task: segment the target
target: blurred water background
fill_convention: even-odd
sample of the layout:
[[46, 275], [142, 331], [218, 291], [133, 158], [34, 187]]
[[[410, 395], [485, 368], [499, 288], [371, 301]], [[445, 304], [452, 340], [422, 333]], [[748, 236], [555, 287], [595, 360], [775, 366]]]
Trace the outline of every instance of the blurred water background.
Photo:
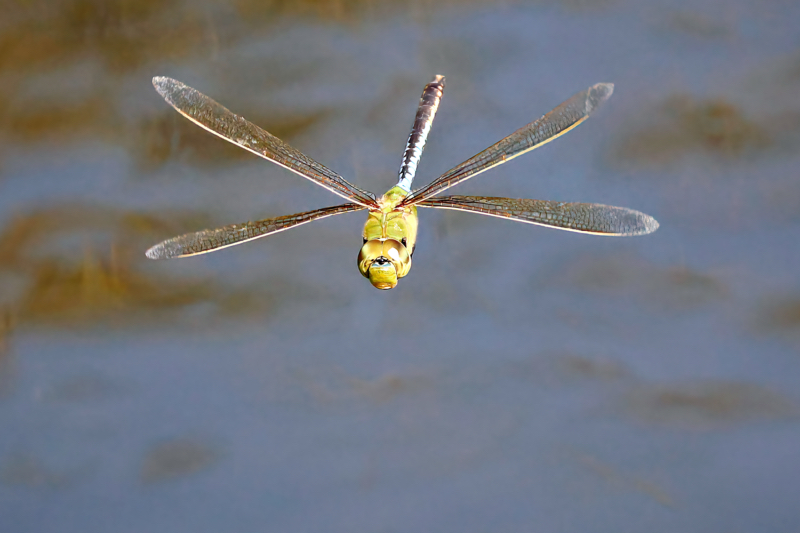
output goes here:
[[[298, 0], [294, 1], [4, 0], [0, 25], [0, 532], [282, 531], [293, 532], [582, 532], [586, 531], [791, 532], [800, 530], [800, 251], [800, 3], [787, 0], [670, 1], [596, 0], [481, 1]], [[423, 184], [595, 82], [616, 82], [614, 97], [584, 125], [543, 148], [455, 188], [452, 193], [606, 203], [638, 209], [659, 219], [660, 231], [637, 239], [598, 238], [455, 212], [423, 210], [413, 271], [393, 291], [376, 291], [356, 270], [364, 213], [327, 219], [236, 248], [189, 260], [149, 262], [145, 248], [178, 233], [341, 203], [320, 187], [204, 132], [171, 110], [150, 84], [152, 75], [172, 76], [204, 92], [368, 190], [381, 194], [393, 184], [421, 91], [435, 73], [449, 81], [415, 184]]]

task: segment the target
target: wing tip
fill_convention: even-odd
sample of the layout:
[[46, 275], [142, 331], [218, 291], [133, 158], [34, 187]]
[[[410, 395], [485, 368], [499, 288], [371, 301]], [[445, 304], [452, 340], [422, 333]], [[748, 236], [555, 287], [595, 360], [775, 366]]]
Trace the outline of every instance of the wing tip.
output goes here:
[[609, 206], [598, 204], [591, 204], [605, 212], [600, 218], [606, 217], [610, 225], [610, 231], [601, 231], [600, 233], [612, 236], [632, 237], [646, 235], [655, 232], [660, 226], [657, 220], [651, 216], [636, 210], [622, 207]]
[[645, 226], [643, 235], [652, 233], [656, 231], [660, 226], [659, 222], [653, 217], [648, 215], [643, 216]]
[[598, 93], [602, 93], [602, 97], [607, 99], [612, 95], [615, 87], [615, 83], [606, 82], [601, 83], [596, 83], [593, 87]]
[[611, 97], [614, 91], [614, 83], [597, 83], [588, 89], [586, 99], [586, 115], [590, 114], [595, 110], [603, 103]]
[[170, 241], [164, 241], [148, 249], [145, 253], [146, 257], [152, 260], [157, 260], [173, 258], [181, 255], [181, 250], [180, 246], [171, 245]]
[[653, 233], [661, 226], [654, 217], [640, 212], [636, 212], [636, 218], [633, 231], [626, 234], [633, 236], [641, 236]]
[[160, 251], [161, 245], [156, 245], [146, 250], [145, 255], [148, 258], [152, 260], [157, 260], [163, 258], [161, 250]]
[[157, 92], [168, 101], [171, 101], [171, 96], [175, 91], [176, 89], [183, 89], [187, 87], [182, 83], [172, 78], [161, 76], [156, 76], [152, 78], [152, 83]]

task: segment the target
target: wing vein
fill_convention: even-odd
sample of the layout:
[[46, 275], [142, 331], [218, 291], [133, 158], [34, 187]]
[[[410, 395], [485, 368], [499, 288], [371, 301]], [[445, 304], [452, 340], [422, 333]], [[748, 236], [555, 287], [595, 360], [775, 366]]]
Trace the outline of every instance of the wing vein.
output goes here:
[[270, 235], [320, 219], [335, 215], [362, 210], [366, 208], [358, 204], [348, 203], [290, 215], [237, 224], [233, 224], [218, 228], [189, 233], [168, 239], [152, 247], [146, 251], [146, 256], [151, 259], [165, 259], [198, 255], [218, 250]]
[[612, 236], [634, 236], [652, 233], [660, 226], [653, 217], [632, 209], [591, 203], [568, 203], [542, 200], [468, 196], [447, 196], [427, 199], [416, 205], [424, 207], [472, 212], [527, 223], [535, 224], [575, 232]]

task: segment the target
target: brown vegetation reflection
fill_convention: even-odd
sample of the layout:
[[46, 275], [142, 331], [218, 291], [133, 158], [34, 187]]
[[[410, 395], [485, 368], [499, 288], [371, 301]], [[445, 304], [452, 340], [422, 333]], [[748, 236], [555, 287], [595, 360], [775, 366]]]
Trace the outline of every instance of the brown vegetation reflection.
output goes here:
[[625, 490], [639, 493], [648, 496], [654, 501], [666, 507], [675, 507], [674, 500], [667, 491], [655, 483], [637, 475], [632, 475], [625, 473], [619, 468], [607, 463], [588, 453], [567, 449], [575, 459], [582, 466], [605, 481], [610, 489]]
[[266, 295], [249, 290], [225, 288], [219, 283], [209, 284], [196, 280], [168, 277], [145, 270], [142, 250], [159, 235], [178, 233], [185, 228], [209, 225], [203, 216], [170, 213], [169, 223], [152, 216], [136, 214], [117, 209], [83, 205], [68, 205], [34, 211], [12, 220], [0, 236], [0, 284], [16, 289], [6, 304], [7, 323], [25, 326], [45, 325], [49, 326], [82, 327], [111, 322], [131, 325], [174, 320], [181, 309], [197, 303], [211, 303], [216, 314], [246, 314], [264, 308], [271, 299]]
[[130, 71], [153, 59], [179, 58], [207, 47], [208, 31], [202, 12], [192, 9], [176, 9], [176, 1], [132, 0], [62, 0], [58, 1], [36, 0], [32, 2], [14, 2], [4, 7], [4, 17], [13, 23], [7, 25], [0, 34], [0, 70], [4, 71], [60, 68], [88, 58], [101, 60], [105, 68], [117, 71]]
[[33, 0], [4, 4], [3, 17], [7, 23], [0, 33], [0, 71], [60, 68], [87, 59], [99, 59], [105, 68], [118, 72], [130, 72], [149, 62], [180, 59], [200, 54], [208, 56], [221, 47], [227, 47], [243, 37], [239, 23], [272, 27], [289, 17], [312, 19], [317, 21], [353, 24], [371, 17], [402, 13], [427, 13], [445, 6], [468, 3], [464, 0], [437, 1], [427, 0], [399, 3], [386, 0], [234, 0], [232, 11], [228, 5], [194, 4], [177, 0]]
[[141, 478], [143, 482], [150, 483], [166, 481], [190, 475], [211, 467], [220, 460], [220, 453], [212, 446], [202, 441], [192, 438], [178, 438], [157, 444], [146, 454], [141, 470]]
[[12, 377], [13, 375], [14, 363], [10, 346], [11, 340], [10, 341], [13, 324], [13, 314], [8, 310], [0, 308], [0, 397], [6, 396], [13, 382]]
[[[247, 157], [242, 151], [236, 150], [189, 125], [178, 126], [180, 135], [175, 137], [175, 113], [164, 105], [154, 118], [120, 108], [119, 95], [150, 91], [147, 77], [141, 78], [141, 88], [131, 88], [124, 75], [142, 71], [142, 66], [182, 62], [195, 58], [211, 60], [221, 51], [266, 29], [273, 28], [287, 18], [303, 18], [346, 25], [395, 14], [426, 15], [445, 6], [483, 1], [455, 0], [440, 3], [427, 0], [399, 3], [383, 0], [235, 0], [232, 6], [195, 5], [175, 0], [160, 2], [152, 0], [34, 0], [30, 2], [14, 2], [4, 7], [0, 42], [0, 138], [25, 143], [52, 141], [71, 143], [84, 139], [101, 139], [127, 148], [140, 168], [150, 169], [163, 163], [177, 148], [179, 157], [188, 152], [185, 162], [198, 165]], [[287, 141], [326, 117], [326, 109], [301, 114], [269, 113], [269, 120], [247, 112], [246, 117]], [[560, 0], [567, 7], [598, 5], [597, 0]], [[281, 76], [282, 83], [292, 83], [292, 76]]]
[[659, 165], [667, 164], [693, 152], [700, 152], [723, 158], [737, 158], [755, 154], [775, 145], [775, 137], [792, 130], [800, 123], [797, 117], [793, 120], [782, 124], [773, 120], [755, 120], [748, 117], [744, 111], [722, 98], [717, 98], [698, 100], [686, 95], [677, 95], [668, 99], [653, 112], [643, 118], [642, 125], [624, 129], [628, 132], [611, 154], [617, 161]]
[[54, 489], [65, 488], [71, 485], [86, 473], [86, 467], [68, 470], [62, 469], [57, 469], [45, 464], [41, 459], [28, 453], [15, 453], [5, 457], [0, 467], [0, 482], [12, 486], [32, 488], [45, 488]]
[[800, 346], [800, 296], [796, 295], [792, 297], [781, 296], [774, 298], [762, 304], [757, 310], [757, 315], [754, 321], [755, 330], [760, 333], [765, 334], [774, 334], [782, 336], [788, 340], [796, 343]]
[[723, 20], [721, 21], [719, 16], [711, 17], [696, 11], [685, 10], [679, 11], [665, 18], [663, 22], [667, 29], [685, 34], [692, 37], [707, 39], [717, 39], [730, 38], [734, 36], [733, 24], [728, 21]]
[[795, 418], [798, 414], [798, 409], [790, 400], [781, 394], [758, 385], [749, 383], [721, 381], [657, 385], [649, 384], [645, 386], [633, 388], [623, 399], [623, 409], [626, 413], [643, 422], [673, 426], [688, 429], [711, 429], [738, 423], [763, 420], [775, 420]]
[[551, 284], [555, 283], [565, 288], [604, 293], [615, 298], [631, 298], [644, 302], [657, 309], [672, 311], [680, 311], [692, 309], [718, 301], [729, 294], [725, 284], [712, 275], [695, 271], [685, 266], [663, 266], [654, 264], [634, 255], [617, 254], [606, 256], [598, 256], [590, 254], [582, 254], [565, 262], [566, 266], [560, 263], [552, 274], [544, 275], [542, 283]]
[[773, 304], [767, 306], [765, 310], [765, 322], [764, 327], [782, 330], [800, 330], [800, 298], [794, 298], [796, 299], [783, 301]]
[[232, 5], [208, 3], [200, 5], [178, 0], [34, 0], [5, 3], [3, 10], [5, 25], [0, 32], [0, 71], [60, 68], [87, 59], [100, 59], [104, 68], [119, 72], [130, 72], [149, 62], [180, 59], [200, 54], [206, 56], [243, 38], [241, 25], [273, 27], [290, 17], [326, 22], [354, 24], [369, 18], [397, 13], [428, 13], [448, 5], [471, 3], [464, 0], [436, 1], [422, 0], [400, 3], [384, 0], [233, 0]]
[[[0, 121], [1, 135], [10, 140], [25, 143], [52, 141], [71, 143], [83, 139], [98, 139], [126, 147], [134, 162], [140, 169], [149, 170], [159, 167], [172, 158], [179, 158], [182, 163], [196, 166], [225, 165], [232, 161], [254, 159], [252, 154], [224, 142], [180, 117], [152, 91], [153, 101], [162, 108], [159, 114], [138, 116], [133, 121], [119, 112], [107, 90], [102, 85], [90, 89], [83, 99], [58, 99], [55, 94], [53, 100], [26, 102], [5, 111], [5, 120]], [[289, 139], [306, 131], [329, 116], [330, 110], [320, 109], [304, 113], [287, 114], [283, 112], [276, 116], [264, 117], [250, 112], [247, 117], [280, 138]], [[142, 91], [151, 92], [149, 81], [142, 78]]]
[[[191, 125], [178, 125], [180, 135], [175, 137], [175, 127], [181, 120], [152, 92], [153, 101], [162, 107], [156, 116], [133, 114], [120, 108], [119, 95], [152, 91], [148, 77], [141, 78], [141, 89], [125, 87], [124, 74], [141, 70], [142, 65], [184, 60], [194, 57], [212, 58], [220, 47], [228, 47], [243, 38], [240, 25], [256, 7], [274, 24], [274, 14], [328, 17], [335, 2], [321, 1], [237, 3], [243, 19], [237, 20], [215, 15], [213, 6], [187, 6], [175, 0], [160, 2], [149, 0], [62, 0], [13, 3], [3, 9], [4, 24], [0, 33], [0, 138], [25, 143], [56, 141], [71, 143], [84, 139], [99, 139], [126, 147], [141, 167], [150, 168], [162, 164], [177, 149], [179, 158], [187, 150], [186, 162], [199, 165], [247, 157], [246, 153], [227, 146]], [[294, 115], [282, 112], [268, 120], [250, 113], [247, 117], [282, 138], [290, 139], [326, 116], [327, 110], [316, 110], [309, 113]], [[342, 2], [333, 10], [351, 17], [359, 14], [364, 1]]]

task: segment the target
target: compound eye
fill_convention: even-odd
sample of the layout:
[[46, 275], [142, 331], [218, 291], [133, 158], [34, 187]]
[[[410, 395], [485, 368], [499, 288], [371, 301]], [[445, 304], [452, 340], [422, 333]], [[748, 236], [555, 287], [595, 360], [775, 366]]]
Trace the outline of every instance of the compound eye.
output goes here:
[[401, 243], [404, 245], [402, 246], [407, 246], [407, 240], [404, 236], [401, 240]]
[[366, 242], [362, 247], [358, 256], [358, 264], [359, 270], [363, 276], [368, 278], [375, 287], [382, 289], [390, 289], [396, 285], [398, 278], [405, 276], [411, 268], [411, 258], [407, 248], [399, 241], [392, 239], [373, 239]]
[[382, 242], [382, 255], [394, 263], [399, 264], [406, 263], [408, 260], [408, 252], [404, 245], [393, 239], [388, 239]]
[[378, 240], [370, 240], [365, 242], [360, 251], [357, 260], [359, 269], [362, 275], [366, 277], [369, 277], [368, 271], [373, 262], [383, 256], [383, 243]]

